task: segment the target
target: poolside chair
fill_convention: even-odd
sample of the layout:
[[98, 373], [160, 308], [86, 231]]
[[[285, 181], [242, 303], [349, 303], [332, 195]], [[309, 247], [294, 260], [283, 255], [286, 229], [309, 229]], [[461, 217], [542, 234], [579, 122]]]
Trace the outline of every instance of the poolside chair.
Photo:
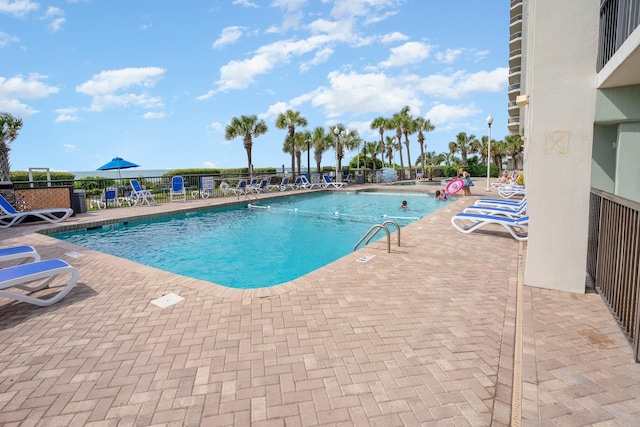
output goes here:
[[57, 223], [66, 219], [73, 214], [73, 210], [69, 208], [55, 208], [35, 210], [20, 212], [15, 209], [1, 194], [0, 197], [0, 228], [7, 228], [20, 223], [27, 218], [32, 217], [52, 223]]
[[452, 225], [459, 231], [466, 234], [471, 233], [487, 225], [499, 225], [503, 227], [518, 241], [527, 241], [528, 237], [528, 216], [524, 216], [517, 218], [510, 218], [502, 216], [477, 214], [475, 213], [459, 213], [451, 218]]
[[241, 179], [238, 183], [236, 187], [229, 187], [227, 191], [231, 192], [237, 196], [243, 195], [247, 196], [247, 183], [245, 179]]
[[509, 199], [487, 198], [481, 198], [476, 200], [473, 206], [481, 206], [501, 208], [506, 207], [512, 208], [519, 207], [527, 202], [527, 198], [526, 193], [522, 199]]
[[[77, 281], [79, 277], [79, 271], [64, 261], [56, 259], [52, 259], [14, 266], [2, 269], [0, 269], [0, 297], [12, 299], [29, 303], [41, 306], [48, 306], [60, 300], [70, 291]], [[65, 274], [70, 274], [71, 276], [62, 289], [52, 296], [48, 298], [39, 298], [28, 294], [20, 293], [10, 290], [12, 288], [17, 288], [30, 293], [42, 290], [50, 286], [57, 277]]]
[[525, 215], [527, 205], [525, 201], [524, 203], [517, 205], [507, 206], [509, 205], [504, 205], [500, 207], [492, 206], [487, 206], [477, 205], [469, 206], [463, 210], [464, 213], [474, 213], [479, 214], [499, 216], [503, 216], [511, 218], [519, 218]]
[[186, 189], [184, 185], [184, 180], [182, 176], [173, 176], [172, 178], [170, 192], [170, 202], [174, 202], [174, 197], [186, 203]]
[[506, 198], [510, 198], [514, 196], [523, 196], [526, 194], [524, 186], [516, 184], [505, 184], [498, 187], [498, 192], [501, 197]]
[[302, 175], [295, 181], [298, 182], [298, 188], [304, 189], [323, 188], [323, 185], [320, 183], [310, 183], [306, 176]]
[[285, 191], [289, 189], [294, 188], [290, 183], [289, 185], [289, 179], [288, 177], [284, 177], [281, 182], [280, 184], [272, 184], [268, 186], [268, 191]]
[[353, 180], [353, 176], [352, 173], [349, 173], [343, 180], [346, 184], [347, 185], [351, 184]]
[[118, 197], [117, 196], [117, 189], [113, 188], [108, 188], [103, 191], [100, 200], [90, 200], [90, 207], [93, 208], [95, 207], [99, 209], [106, 208], [109, 206], [120, 207], [121, 205]]
[[257, 178], [252, 178], [247, 185], [246, 190], [252, 192], [257, 192], [257, 190], [259, 186], [259, 179]]
[[260, 180], [252, 180], [250, 185], [247, 186], [247, 190], [252, 192], [255, 193], [260, 193], [266, 191], [267, 191], [269, 184], [269, 180], [268, 178], [264, 178]]
[[21, 246], [16, 246], [12, 247], [0, 248], [0, 262], [6, 261], [19, 260], [23, 260], [23, 263], [30, 259], [33, 261], [40, 261], [40, 256], [37, 252], [32, 246], [23, 245]]
[[331, 186], [335, 188], [341, 188], [347, 184], [343, 182], [333, 182], [329, 176], [325, 174], [323, 177], [324, 182], [323, 183], [323, 188], [327, 188]]
[[130, 184], [132, 188], [131, 197], [135, 207], [139, 204], [156, 205], [157, 204], [151, 191], [142, 188], [137, 179], [131, 179]]

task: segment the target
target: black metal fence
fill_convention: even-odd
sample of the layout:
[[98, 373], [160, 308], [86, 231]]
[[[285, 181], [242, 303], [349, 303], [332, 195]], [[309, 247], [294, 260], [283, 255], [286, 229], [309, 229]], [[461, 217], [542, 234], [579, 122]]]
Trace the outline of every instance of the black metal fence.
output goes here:
[[639, 339], [640, 329], [639, 303], [640, 291], [640, 204], [602, 191], [592, 189], [590, 199], [589, 228], [587, 263], [587, 276], [594, 284], [598, 292], [607, 303], [633, 347], [635, 362], [640, 362], [640, 343]]
[[598, 72], [603, 68], [624, 42], [640, 23], [640, 0], [601, 0], [599, 32], [599, 46], [597, 62], [597, 70]]

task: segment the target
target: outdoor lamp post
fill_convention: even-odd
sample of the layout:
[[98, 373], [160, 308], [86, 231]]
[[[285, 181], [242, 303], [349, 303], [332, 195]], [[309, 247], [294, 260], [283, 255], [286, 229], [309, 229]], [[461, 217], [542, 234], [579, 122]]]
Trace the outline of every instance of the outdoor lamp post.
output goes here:
[[349, 132], [348, 128], [347, 130], [340, 131], [338, 127], [336, 126], [333, 131], [334, 134], [336, 138], [335, 157], [336, 155], [336, 182], [340, 182], [339, 176], [338, 174], [339, 164], [338, 159], [339, 161], [338, 154], [338, 147], [340, 143], [340, 137], [344, 138], [344, 137], [348, 136]]
[[488, 142], [487, 165], [487, 174], [486, 183], [487, 181], [486, 191], [491, 191], [490, 184], [490, 174], [491, 152], [491, 126], [493, 122], [493, 118], [490, 114], [486, 120], [488, 127]]
[[307, 141], [307, 172], [309, 181], [311, 181], [310, 168], [310, 138], [307, 138], [306, 143]]

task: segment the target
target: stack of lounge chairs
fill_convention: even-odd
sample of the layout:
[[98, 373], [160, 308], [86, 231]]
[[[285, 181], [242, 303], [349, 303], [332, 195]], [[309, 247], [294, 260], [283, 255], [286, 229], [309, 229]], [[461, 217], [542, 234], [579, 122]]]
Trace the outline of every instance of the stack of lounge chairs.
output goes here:
[[528, 237], [528, 227], [529, 217], [526, 213], [527, 200], [525, 195], [521, 201], [500, 199], [482, 198], [477, 200], [474, 205], [468, 207], [451, 218], [451, 222], [456, 229], [463, 233], [468, 234], [489, 225], [497, 225], [501, 226], [514, 238], [519, 241], [527, 241]]

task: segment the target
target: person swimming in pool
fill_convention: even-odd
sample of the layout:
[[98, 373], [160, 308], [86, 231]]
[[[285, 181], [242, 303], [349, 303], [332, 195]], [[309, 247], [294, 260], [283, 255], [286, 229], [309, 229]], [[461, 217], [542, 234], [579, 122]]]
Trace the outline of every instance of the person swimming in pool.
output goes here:
[[402, 207], [403, 209], [408, 207], [407, 201], [405, 200], [403, 200], [401, 205], [401, 209]]
[[435, 197], [439, 200], [447, 200], [447, 196], [445, 191], [436, 190], [435, 195]]

